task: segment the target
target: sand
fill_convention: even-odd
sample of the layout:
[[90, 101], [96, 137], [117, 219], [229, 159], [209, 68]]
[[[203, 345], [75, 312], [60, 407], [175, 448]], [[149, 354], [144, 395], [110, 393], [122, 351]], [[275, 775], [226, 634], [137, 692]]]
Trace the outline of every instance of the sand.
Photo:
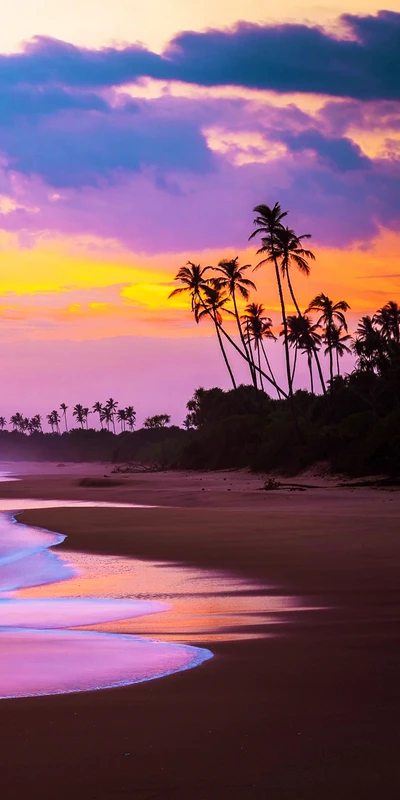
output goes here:
[[150, 509], [49, 509], [24, 512], [20, 520], [68, 535], [63, 548], [175, 561], [219, 569], [265, 582], [285, 594], [299, 595], [316, 610], [295, 615], [273, 629], [271, 638], [211, 644], [215, 657], [194, 670], [140, 685], [99, 692], [1, 702], [2, 797], [114, 798], [198, 800], [286, 798], [290, 800], [397, 797], [400, 789], [398, 758], [399, 632], [400, 492], [385, 490], [337, 488], [334, 480], [304, 479], [324, 487], [303, 492], [261, 492], [262, 478], [243, 472], [195, 474], [180, 473], [127, 476], [121, 486], [93, 488], [78, 486], [80, 478], [111, 474], [103, 465], [13, 465], [25, 478], [20, 482], [0, 485], [1, 497], [21, 497], [104, 500], [164, 506]]

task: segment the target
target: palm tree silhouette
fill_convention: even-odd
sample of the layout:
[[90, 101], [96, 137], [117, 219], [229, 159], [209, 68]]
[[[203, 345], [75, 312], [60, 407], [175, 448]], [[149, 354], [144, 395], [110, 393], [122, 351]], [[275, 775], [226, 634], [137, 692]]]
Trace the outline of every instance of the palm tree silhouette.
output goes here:
[[215, 272], [220, 273], [221, 277], [217, 277], [215, 283], [222, 289], [228, 293], [232, 300], [239, 333], [243, 348], [248, 358], [251, 377], [254, 386], [257, 387], [256, 372], [251, 356], [251, 348], [248, 350], [241, 324], [237, 304], [236, 294], [239, 293], [244, 300], [248, 300], [249, 296], [249, 288], [256, 290], [256, 286], [253, 281], [245, 277], [244, 272], [252, 266], [249, 264], [240, 267], [238, 263], [238, 256], [233, 259], [222, 259], [214, 269]]
[[67, 412], [68, 407], [65, 403], [61, 403], [60, 408], [63, 413], [63, 415], [65, 427], [66, 432], [68, 432], [67, 416], [66, 412]]
[[342, 300], [335, 303], [324, 293], [319, 293], [310, 303], [305, 313], [315, 311], [320, 314], [316, 325], [325, 327], [324, 334], [329, 355], [330, 377], [330, 389], [332, 392], [333, 386], [333, 354], [332, 341], [334, 336], [333, 329], [338, 325], [340, 329], [348, 330], [346, 319], [344, 315], [347, 310], [351, 307], [346, 301]]
[[117, 410], [118, 404], [118, 402], [111, 397], [110, 397], [108, 401], [105, 403], [104, 410], [109, 412], [111, 421], [113, 426], [113, 431], [115, 434], [115, 415]]
[[258, 205], [252, 211], [257, 214], [253, 222], [255, 229], [249, 237], [250, 240], [260, 233], [262, 236], [261, 240], [262, 244], [256, 254], [265, 253], [269, 254], [263, 260], [258, 263], [256, 269], [271, 260], [274, 265], [276, 278], [281, 308], [284, 331], [284, 339], [286, 366], [288, 384], [289, 396], [293, 395], [289, 349], [286, 313], [280, 269], [278, 263], [279, 251], [277, 238], [283, 227], [282, 220], [288, 213], [283, 211], [279, 203], [276, 203], [272, 208], [266, 205]]
[[23, 427], [23, 416], [20, 412], [16, 412], [15, 414], [11, 416], [10, 421], [12, 425], [14, 430], [20, 430], [22, 433]]
[[269, 317], [265, 316], [265, 310], [263, 305], [258, 303], [249, 303], [246, 307], [241, 319], [251, 348], [252, 340], [258, 357], [258, 362], [260, 381], [260, 387], [264, 390], [262, 378], [260, 354], [260, 350], [262, 350], [272, 381], [280, 397], [280, 390], [276, 383], [275, 379], [264, 345], [264, 339], [276, 341], [276, 338], [272, 331], [272, 321]]
[[73, 409], [73, 415], [81, 426], [82, 430], [83, 429], [85, 420], [85, 410], [81, 404], [76, 404]]
[[175, 277], [175, 281], [180, 281], [183, 285], [175, 289], [168, 295], [168, 299], [183, 293], [189, 293], [191, 298], [191, 309], [194, 313], [196, 307], [201, 299], [201, 292], [208, 284], [207, 279], [203, 276], [209, 271], [210, 267], [201, 268], [201, 266], [190, 261], [185, 266], [181, 267]]
[[220, 288], [216, 280], [213, 285], [205, 285], [203, 288], [203, 295], [201, 299], [197, 301], [194, 310], [196, 321], [197, 323], [206, 315], [210, 316], [213, 320], [220, 348], [228, 371], [232, 382], [233, 388], [236, 389], [236, 383], [223, 343], [220, 331], [220, 327], [222, 323], [222, 317], [221, 312], [223, 311], [234, 316], [233, 312], [226, 308], [226, 304], [228, 300], [228, 296], [224, 290]]
[[373, 371], [377, 366], [383, 351], [383, 340], [374, 317], [372, 318], [367, 314], [360, 319], [356, 330], [352, 348], [357, 356], [356, 367], [362, 371]]
[[302, 314], [300, 315], [289, 315], [287, 319], [288, 331], [288, 339], [290, 346], [295, 349], [295, 356], [292, 377], [293, 380], [296, 368], [298, 351], [302, 351], [307, 354], [308, 366], [310, 375], [311, 393], [314, 389], [312, 366], [312, 357], [318, 349], [321, 343], [321, 337], [317, 330], [319, 324], [313, 324], [310, 318]]
[[127, 419], [126, 416], [126, 410], [121, 408], [116, 413], [117, 420], [120, 422], [121, 428], [121, 432], [125, 431], [125, 423]]
[[[336, 358], [337, 376], [341, 375], [340, 374], [340, 367], [339, 358], [343, 357], [345, 353], [351, 353], [352, 349], [345, 342], [353, 342], [352, 337], [348, 334], [341, 335], [341, 328], [334, 325], [331, 332], [331, 347], [332, 351], [336, 352]], [[328, 352], [328, 346], [325, 350], [325, 356]]]
[[400, 308], [397, 302], [393, 301], [389, 301], [387, 304], [377, 311], [373, 318], [375, 323], [379, 324], [381, 336], [388, 341], [392, 340], [400, 344]]
[[126, 421], [127, 421], [130, 431], [133, 431], [136, 419], [136, 413], [133, 406], [128, 406], [125, 410]]
[[5, 417], [4, 416], [0, 416], [0, 430], [4, 430], [7, 424], [7, 421]]
[[103, 429], [103, 408], [101, 402], [97, 401], [96, 401], [92, 407], [94, 413], [98, 413], [101, 426], [101, 429]]

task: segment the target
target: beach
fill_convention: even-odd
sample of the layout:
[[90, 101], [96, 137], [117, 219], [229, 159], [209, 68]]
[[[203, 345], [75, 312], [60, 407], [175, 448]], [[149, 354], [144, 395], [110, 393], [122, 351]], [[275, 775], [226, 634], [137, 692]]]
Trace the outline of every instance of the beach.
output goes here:
[[[112, 474], [108, 465], [2, 465], [20, 475], [21, 481], [0, 484], [0, 496], [10, 498], [34, 498], [144, 504], [152, 508], [61, 508], [24, 511], [18, 520], [68, 536], [57, 549], [175, 562], [260, 582], [281, 594], [300, 597], [306, 610], [286, 615], [274, 625], [263, 625], [263, 636], [235, 641], [201, 642], [215, 657], [193, 669], [130, 687], [55, 696], [2, 700], [1, 752], [4, 798], [23, 796], [94, 798], [112, 797], [189, 799], [258, 798], [316, 799], [397, 797], [400, 785], [397, 768], [399, 643], [400, 492], [388, 489], [337, 487], [337, 480], [307, 476], [297, 481], [313, 489], [262, 491], [264, 478], [247, 472]], [[80, 485], [83, 477], [100, 484]]]

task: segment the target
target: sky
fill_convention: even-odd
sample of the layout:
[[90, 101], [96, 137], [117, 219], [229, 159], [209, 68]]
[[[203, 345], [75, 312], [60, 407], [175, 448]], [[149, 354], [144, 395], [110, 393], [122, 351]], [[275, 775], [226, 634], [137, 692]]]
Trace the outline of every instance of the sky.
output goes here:
[[[195, 326], [184, 298], [168, 300], [176, 272], [188, 259], [206, 265], [237, 255], [242, 263], [256, 265], [255, 244], [248, 242], [255, 204], [279, 202], [289, 212], [288, 223], [299, 233], [311, 233], [316, 259], [310, 277], [294, 276], [296, 293], [303, 308], [320, 291], [350, 303], [349, 324], [400, 295], [400, 14], [398, 0], [381, 7], [370, 0], [353, 0], [350, 11], [338, 0], [321, 5], [287, 0], [275, 5], [256, 0], [188, 3], [184, 0], [72, 0], [64, 5], [45, 0], [14, 0], [0, 34], [0, 324], [1, 415], [47, 413], [61, 403], [89, 405], [112, 396], [136, 407], [139, 425], [148, 414], [169, 413], [177, 424], [185, 417], [185, 404], [197, 386], [230, 385], [208, 322]], [[272, 274], [268, 268], [256, 272], [257, 295], [279, 331], [280, 311]], [[282, 347], [271, 347], [271, 360], [283, 381]], [[300, 358], [299, 383], [307, 384], [307, 367]], [[246, 380], [245, 368], [234, 360], [239, 380]], [[351, 369], [351, 360], [344, 358], [343, 369]]]

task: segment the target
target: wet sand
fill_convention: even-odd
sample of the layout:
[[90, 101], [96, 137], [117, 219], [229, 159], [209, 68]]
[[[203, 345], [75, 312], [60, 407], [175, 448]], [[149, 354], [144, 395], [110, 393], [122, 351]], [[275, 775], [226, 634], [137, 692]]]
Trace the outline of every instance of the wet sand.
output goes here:
[[216, 657], [193, 670], [140, 685], [92, 693], [2, 701], [1, 750], [3, 796], [102, 798], [124, 796], [141, 800], [164, 798], [187, 800], [231, 798], [311, 799], [398, 797], [400, 786], [398, 766], [399, 638], [400, 492], [367, 489], [337, 489], [332, 482], [313, 481], [325, 487], [301, 492], [260, 492], [261, 478], [244, 473], [162, 474], [127, 476], [121, 486], [92, 488], [77, 486], [78, 477], [111, 474], [103, 465], [58, 468], [49, 464], [46, 477], [31, 473], [19, 483], [1, 484], [1, 497], [16, 497], [31, 497], [128, 502], [165, 506], [151, 509], [49, 509], [24, 512], [20, 520], [68, 535], [62, 549], [180, 562], [200, 568], [224, 569], [239, 577], [265, 583], [284, 595], [298, 596], [319, 610], [286, 615], [284, 625], [265, 626], [266, 638], [209, 643]]

